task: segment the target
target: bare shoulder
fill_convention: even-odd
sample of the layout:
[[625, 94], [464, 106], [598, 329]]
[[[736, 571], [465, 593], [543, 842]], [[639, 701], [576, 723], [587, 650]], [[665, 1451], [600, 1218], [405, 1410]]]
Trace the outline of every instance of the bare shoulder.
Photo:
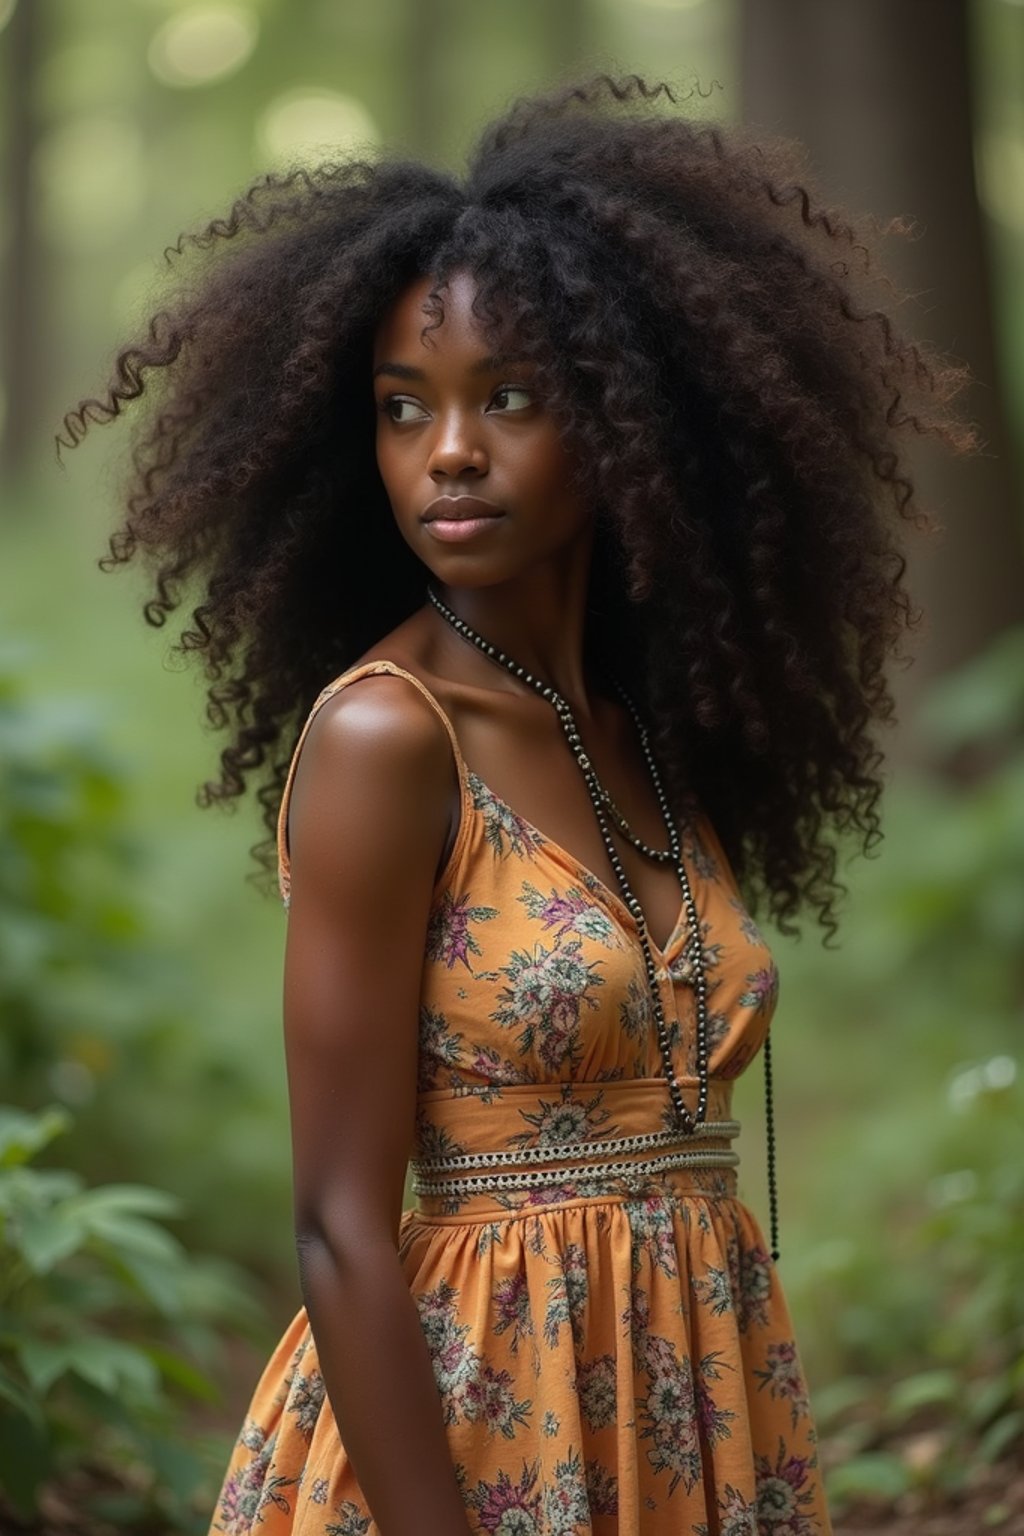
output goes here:
[[443, 765], [450, 754], [447, 735], [439, 716], [421, 692], [404, 679], [388, 673], [372, 673], [348, 683], [328, 698], [318, 711], [308, 731], [307, 744], [316, 740], [316, 755], [356, 763], [368, 757], [386, 771], [402, 772], [414, 768], [429, 768], [432, 758]]
[[343, 839], [350, 852], [371, 841], [384, 858], [389, 848], [413, 858], [436, 859], [448, 831], [454, 766], [450, 743], [442, 721], [422, 694], [406, 680], [391, 674], [369, 674], [342, 687], [322, 704], [311, 723], [296, 766], [288, 819], [291, 857], [305, 845], [314, 858], [318, 847], [323, 857]]

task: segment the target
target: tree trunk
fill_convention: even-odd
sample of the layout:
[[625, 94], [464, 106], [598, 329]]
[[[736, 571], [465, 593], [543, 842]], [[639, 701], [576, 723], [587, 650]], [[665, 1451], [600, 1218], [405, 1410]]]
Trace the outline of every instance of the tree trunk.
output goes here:
[[0, 42], [4, 58], [5, 137], [7, 146], [7, 204], [10, 235], [3, 279], [7, 302], [2, 384], [5, 416], [0, 443], [3, 482], [12, 486], [27, 477], [40, 406], [41, 358], [45, 342], [41, 334], [41, 264], [36, 235], [31, 182], [33, 156], [37, 135], [32, 99], [39, 48], [39, 16], [42, 0], [19, 0]]
[[957, 460], [928, 439], [911, 446], [909, 464], [922, 504], [935, 514], [945, 531], [932, 539], [909, 536], [907, 584], [926, 616], [912, 643], [917, 663], [892, 677], [902, 715], [910, 714], [926, 681], [969, 658], [1006, 625], [1024, 618], [1024, 552], [1018, 512], [1017, 477], [995, 342], [988, 263], [974, 179], [967, 9], [962, 0], [743, 0], [741, 40], [744, 119], [753, 126], [803, 140], [828, 200], [880, 216], [909, 215], [921, 226], [912, 241], [891, 241], [882, 257], [895, 281], [924, 301], [919, 308], [901, 307], [895, 320], [970, 366], [976, 382], [960, 397], [964, 411], [979, 427], [984, 455]]

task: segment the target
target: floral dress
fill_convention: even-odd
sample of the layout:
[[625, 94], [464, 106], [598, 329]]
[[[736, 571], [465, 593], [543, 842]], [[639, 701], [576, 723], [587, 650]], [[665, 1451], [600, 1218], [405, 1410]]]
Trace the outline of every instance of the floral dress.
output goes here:
[[[636, 921], [618, 894], [501, 800], [464, 762], [451, 722], [424, 683], [394, 663], [378, 660], [351, 668], [322, 690], [299, 737], [283, 794], [278, 829], [280, 890], [288, 905], [287, 807], [298, 754], [315, 711], [340, 688], [379, 671], [403, 677], [425, 694], [449, 732], [463, 801], [458, 835], [434, 891], [425, 948], [419, 1018], [419, 1089], [410, 1206], [402, 1214], [398, 1250], [430, 1351], [450, 1451], [472, 1531], [505, 1536], [823, 1536], [831, 1532], [807, 1393], [786, 1303], [760, 1226], [737, 1196], [731, 1085], [764, 1043], [779, 989], [773, 957], [747, 912], [716, 834], [703, 812], [679, 829], [702, 930], [711, 1050], [706, 1134], [685, 1138], [674, 1130]], [[330, 1410], [305, 1309], [300, 1309], [263, 1370], [230, 1459], [209, 1530], [236, 1536], [378, 1536]], [[682, 964], [687, 920], [684, 909], [663, 950], [651, 941], [679, 1082], [695, 1104], [695, 998]]]

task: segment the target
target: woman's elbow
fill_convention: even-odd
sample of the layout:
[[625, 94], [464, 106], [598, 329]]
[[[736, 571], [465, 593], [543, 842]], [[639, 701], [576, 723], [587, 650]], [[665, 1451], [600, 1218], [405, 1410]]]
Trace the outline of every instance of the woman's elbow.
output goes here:
[[382, 1263], [389, 1264], [397, 1260], [397, 1243], [385, 1219], [364, 1213], [335, 1213], [333, 1219], [327, 1220], [319, 1212], [301, 1213], [295, 1223], [294, 1238], [301, 1286], [304, 1295], [325, 1281], [344, 1282], [373, 1271]]

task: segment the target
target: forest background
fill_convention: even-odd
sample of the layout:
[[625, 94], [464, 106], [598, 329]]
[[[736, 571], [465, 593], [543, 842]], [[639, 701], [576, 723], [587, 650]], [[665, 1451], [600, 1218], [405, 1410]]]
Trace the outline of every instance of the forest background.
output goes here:
[[[0, 594], [0, 1527], [31, 1532], [200, 1532], [265, 1350], [297, 1306], [280, 1008], [283, 911], [244, 880], [260, 828], [251, 802], [231, 816], [196, 809], [194, 790], [213, 770], [220, 739], [204, 724], [201, 679], [168, 654], [173, 635], [143, 625], [140, 573], [100, 574], [123, 442], [98, 430], [62, 468], [52, 445], [62, 411], [103, 384], [111, 353], [144, 311], [168, 244], [218, 214], [257, 171], [352, 146], [390, 145], [457, 169], [478, 126], [518, 93], [599, 68], [698, 85], [690, 111], [802, 139], [825, 200], [917, 225], [888, 255], [905, 326], [969, 364], [976, 379], [963, 406], [982, 432], [983, 452], [953, 466], [923, 443], [911, 452], [922, 499], [946, 531], [911, 547], [910, 589], [927, 614], [912, 666], [895, 674], [901, 724], [884, 739], [890, 762], [881, 847], [842, 864], [849, 888], [838, 949], [768, 931], [782, 975], [775, 1039], [784, 1278], [810, 1379], [839, 1530], [1024, 1531], [1024, 1096], [1020, 1068], [1024, 991], [1024, 539], [1020, 492], [1024, 430], [1024, 3], [1000, 0], [375, 0], [0, 0], [0, 150], [3, 155]], [[740, 1191], [766, 1221], [759, 1071], [736, 1088], [745, 1148]]]

